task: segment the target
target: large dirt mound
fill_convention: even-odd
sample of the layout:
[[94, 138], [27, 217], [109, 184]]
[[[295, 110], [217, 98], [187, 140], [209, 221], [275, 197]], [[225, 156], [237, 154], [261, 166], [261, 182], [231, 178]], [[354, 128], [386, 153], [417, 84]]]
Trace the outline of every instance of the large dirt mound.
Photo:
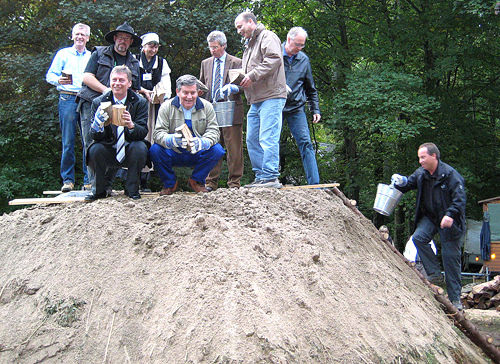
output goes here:
[[480, 351], [452, 326], [428, 290], [415, 275], [381, 240], [374, 226], [342, 204], [340, 199], [327, 190], [229, 189], [202, 195], [175, 194], [167, 197], [144, 198], [136, 203], [122, 195], [90, 204], [79, 203], [29, 208], [0, 217], [0, 363], [395, 363], [484, 363]]

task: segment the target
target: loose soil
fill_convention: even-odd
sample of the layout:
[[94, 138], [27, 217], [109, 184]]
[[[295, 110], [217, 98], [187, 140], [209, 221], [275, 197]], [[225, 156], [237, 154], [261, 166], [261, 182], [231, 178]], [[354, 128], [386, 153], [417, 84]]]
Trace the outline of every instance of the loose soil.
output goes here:
[[488, 363], [481, 351], [453, 326], [429, 291], [407, 265], [387, 247], [370, 221], [357, 215], [329, 190], [278, 190], [240, 189], [218, 190], [204, 195], [175, 194], [171, 196], [144, 198], [135, 202], [121, 195], [89, 204], [81, 203], [30, 207], [0, 217], [0, 363], [408, 363]]

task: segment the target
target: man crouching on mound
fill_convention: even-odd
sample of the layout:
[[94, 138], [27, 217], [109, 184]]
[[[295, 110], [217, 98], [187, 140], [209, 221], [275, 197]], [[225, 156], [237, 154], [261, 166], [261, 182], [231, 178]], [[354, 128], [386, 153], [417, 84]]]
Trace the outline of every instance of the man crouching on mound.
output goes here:
[[178, 189], [178, 183], [172, 167], [195, 167], [188, 181], [188, 187], [196, 192], [208, 192], [205, 186], [205, 180], [209, 173], [213, 169], [225, 152], [222, 146], [218, 143], [220, 134], [213, 106], [207, 101], [198, 97], [199, 84], [196, 77], [189, 75], [185, 75], [178, 78], [176, 82], [176, 92], [177, 96], [163, 103], [160, 108], [153, 136], [154, 143], [149, 152], [150, 157], [163, 183], [163, 188], [159, 195], [170, 195]]

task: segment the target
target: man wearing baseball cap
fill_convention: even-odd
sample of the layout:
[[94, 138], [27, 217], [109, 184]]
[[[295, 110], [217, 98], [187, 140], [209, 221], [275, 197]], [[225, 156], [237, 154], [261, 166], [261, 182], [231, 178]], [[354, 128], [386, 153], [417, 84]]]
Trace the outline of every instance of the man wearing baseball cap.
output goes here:
[[[135, 34], [134, 30], [126, 21], [124, 23], [105, 35], [105, 40], [111, 44], [108, 46], [98, 46], [93, 49], [91, 56], [84, 72], [82, 87], [77, 96], [78, 108], [80, 115], [84, 140], [85, 148], [88, 148], [92, 140], [90, 133], [90, 127], [94, 117], [91, 113], [91, 104], [94, 99], [110, 90], [110, 77], [111, 71], [114, 67], [124, 65], [128, 67], [132, 74], [132, 89], [138, 91], [141, 89], [139, 62], [129, 51], [129, 47], [138, 47], [141, 43], [141, 38]], [[89, 178], [91, 184], [93, 181], [93, 172], [89, 171]], [[85, 186], [85, 189], [90, 189], [91, 186]]]

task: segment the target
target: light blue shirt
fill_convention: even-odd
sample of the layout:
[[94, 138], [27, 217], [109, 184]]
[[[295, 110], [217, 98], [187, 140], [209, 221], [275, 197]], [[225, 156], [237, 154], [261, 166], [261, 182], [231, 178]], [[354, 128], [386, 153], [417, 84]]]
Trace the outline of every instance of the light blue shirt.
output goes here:
[[[82, 86], [83, 73], [92, 53], [86, 49], [81, 53], [76, 50], [75, 46], [71, 47], [63, 48], [57, 52], [46, 75], [46, 81], [51, 84], [57, 87], [58, 91], [78, 92]], [[69, 85], [60, 85], [58, 81], [62, 71], [68, 71], [72, 73], [73, 80], [73, 84]]]
[[[227, 53], [225, 51], [224, 55], [219, 58], [221, 62], [220, 63], [220, 68], [221, 84], [221, 88], [224, 84], [224, 73], [225, 61]], [[214, 58], [213, 72], [212, 77], [212, 95], [213, 97], [216, 90], [215, 89], [216, 70], [217, 68], [217, 58]]]

